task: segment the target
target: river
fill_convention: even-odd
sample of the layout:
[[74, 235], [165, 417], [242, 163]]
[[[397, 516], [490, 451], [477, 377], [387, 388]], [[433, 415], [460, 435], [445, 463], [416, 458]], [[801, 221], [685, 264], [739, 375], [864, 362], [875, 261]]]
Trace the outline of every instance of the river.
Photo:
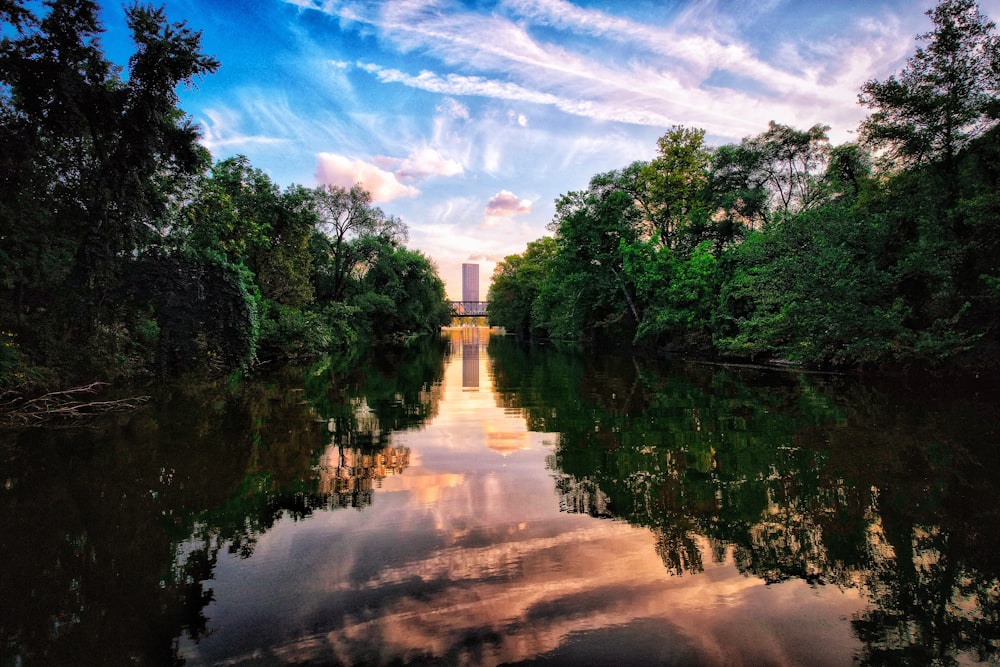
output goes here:
[[356, 365], [329, 360], [307, 368], [288, 368], [243, 381], [157, 385], [149, 407], [78, 428], [34, 429], [0, 435], [0, 665], [161, 664], [725, 665], [998, 664], [1000, 650], [1000, 394], [979, 380], [871, 379], [677, 361], [653, 363], [618, 354], [523, 346], [480, 327], [449, 329], [423, 346], [376, 355]]

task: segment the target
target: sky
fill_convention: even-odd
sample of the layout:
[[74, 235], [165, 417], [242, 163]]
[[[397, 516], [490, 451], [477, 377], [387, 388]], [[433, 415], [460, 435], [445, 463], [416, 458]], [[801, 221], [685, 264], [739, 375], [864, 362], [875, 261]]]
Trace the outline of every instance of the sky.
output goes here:
[[[674, 125], [705, 129], [707, 144], [722, 145], [765, 132], [770, 120], [801, 129], [824, 123], [834, 144], [850, 141], [867, 111], [856, 99], [863, 82], [898, 72], [932, 23], [925, 15], [933, 0], [574, 0], [394, 0], [379, 2], [324, 0], [165, 0], [168, 17], [203, 32], [203, 50], [221, 61], [220, 71], [180, 91], [182, 108], [203, 128], [202, 140], [217, 160], [242, 154], [280, 186], [361, 183], [385, 212], [400, 217], [409, 229], [407, 247], [423, 252], [435, 263], [452, 299], [461, 299], [461, 263], [478, 263], [483, 300], [496, 262], [546, 234], [560, 195], [586, 188], [592, 176], [655, 157], [656, 140]], [[105, 3], [102, 16], [107, 33], [102, 41], [111, 60], [124, 64], [132, 50], [119, 3]], [[990, 17], [1000, 17], [1000, 0], [982, 0], [979, 8]]]

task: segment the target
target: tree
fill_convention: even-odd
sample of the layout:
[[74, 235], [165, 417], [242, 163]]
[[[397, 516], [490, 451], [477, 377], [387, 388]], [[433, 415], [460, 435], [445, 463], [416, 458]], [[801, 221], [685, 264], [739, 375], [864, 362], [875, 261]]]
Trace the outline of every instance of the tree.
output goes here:
[[641, 172], [641, 178], [646, 194], [647, 213], [663, 244], [671, 248], [675, 247], [677, 237], [694, 222], [703, 222], [708, 216], [708, 203], [705, 198], [711, 154], [704, 143], [705, 130], [675, 126], [657, 140], [658, 154]]
[[313, 237], [311, 244], [314, 256], [316, 276], [314, 282], [322, 285], [320, 296], [327, 300], [343, 301], [350, 278], [361, 278], [374, 260], [387, 241], [398, 245], [407, 239], [407, 226], [397, 217], [388, 215], [372, 204], [372, 195], [358, 184], [348, 190], [339, 186], [323, 185], [314, 191], [313, 207], [317, 217], [317, 226], [323, 235]]
[[295, 307], [301, 307], [313, 302], [314, 292], [310, 279], [312, 256], [309, 250], [309, 241], [315, 226], [315, 213], [312, 207], [312, 191], [302, 186], [293, 186], [283, 191], [279, 198], [279, 204], [271, 221], [267, 247], [261, 249], [254, 262], [259, 282], [263, 296], [283, 304]]
[[871, 155], [857, 144], [847, 143], [832, 148], [829, 153], [826, 172], [823, 179], [827, 190], [826, 196], [831, 199], [846, 197], [853, 200], [857, 198], [870, 181], [873, 166]]
[[359, 285], [359, 293], [355, 301], [369, 321], [373, 338], [390, 338], [402, 335], [434, 332], [451, 320], [451, 311], [445, 297], [445, 286], [432, 262], [420, 252], [398, 247], [379, 252], [377, 259], [365, 274]]
[[637, 342], [654, 343], [664, 338], [663, 342], [680, 342], [683, 347], [706, 347], [710, 339], [708, 333], [718, 289], [717, 270], [718, 263], [711, 251], [711, 241], [704, 241], [689, 252], [676, 252], [661, 244], [655, 237], [649, 241], [640, 241], [628, 246], [623, 244], [625, 272], [635, 286], [636, 298], [642, 305], [642, 319], [637, 327], [635, 338]]
[[771, 121], [767, 131], [757, 136], [743, 139], [739, 145], [722, 146], [715, 151], [712, 158], [711, 184], [715, 205], [719, 244], [726, 244], [738, 237], [742, 228], [755, 229], [796, 212], [813, 208], [822, 201], [823, 189], [820, 184], [829, 152], [827, 132], [830, 127], [817, 124], [807, 130], [799, 130]]
[[721, 351], [740, 356], [777, 356], [801, 362], [844, 365], [888, 362], [903, 357], [911, 339], [902, 324], [908, 309], [892, 292], [892, 280], [880, 263], [885, 247], [885, 231], [877, 216], [862, 217], [853, 213], [849, 201], [837, 201], [790, 217], [780, 225], [752, 233], [743, 243], [728, 250], [722, 258], [728, 274], [721, 288], [715, 315], [715, 344]]
[[163, 10], [133, 4], [125, 12], [137, 48], [129, 61], [129, 76], [123, 81], [120, 68], [106, 59], [101, 48], [97, 3], [87, 0], [46, 0], [44, 17], [38, 18], [20, 2], [3, 2], [0, 12], [15, 27], [0, 39], [0, 134], [5, 150], [0, 162], [0, 235], [11, 263], [1, 269], [0, 298], [13, 307], [3, 309], [19, 330], [31, 330], [39, 360], [54, 360], [63, 351], [80, 358], [80, 345], [104, 346], [94, 335], [120, 328], [121, 313], [114, 297], [131, 261], [163, 232], [165, 204], [188, 175], [202, 171], [209, 154], [197, 143], [198, 129], [177, 106], [176, 87], [215, 71], [219, 63], [201, 52], [201, 34], [180, 23], [169, 23]]
[[488, 313], [490, 321], [493, 325], [503, 327], [512, 332], [522, 336], [530, 336], [532, 328], [532, 313], [535, 302], [550, 271], [550, 267], [557, 250], [556, 241], [551, 237], [543, 237], [529, 243], [522, 254], [509, 255], [496, 264], [493, 275], [488, 297]]
[[309, 239], [315, 228], [316, 217], [312, 207], [312, 191], [301, 186], [292, 186], [283, 191], [261, 170], [253, 167], [244, 155], [218, 161], [208, 174], [198, 180], [187, 194], [179, 211], [174, 214], [175, 220], [171, 235], [185, 250], [234, 265], [241, 265], [251, 271], [263, 297], [281, 304], [297, 307], [303, 306], [314, 300], [310, 277], [313, 256], [309, 253]]
[[934, 24], [933, 30], [918, 37], [927, 47], [918, 47], [901, 72], [883, 81], [871, 80], [865, 83], [858, 101], [875, 111], [861, 125], [861, 136], [871, 145], [885, 148], [905, 166], [938, 160], [952, 166], [958, 153], [971, 140], [996, 124], [1000, 114], [1000, 40], [993, 32], [995, 24], [980, 13], [975, 0], [944, 0], [934, 9], [926, 12]]
[[534, 306], [534, 320], [553, 336], [578, 339], [590, 330], [602, 329], [608, 332], [613, 326], [634, 324], [642, 318], [633, 294], [633, 289], [623, 271], [622, 242], [630, 244], [640, 237], [643, 218], [632, 192], [631, 173], [627, 170], [603, 173], [592, 177], [588, 190], [571, 192], [559, 198], [556, 203], [556, 216], [548, 227], [554, 234], [557, 251], [552, 261], [550, 273]]

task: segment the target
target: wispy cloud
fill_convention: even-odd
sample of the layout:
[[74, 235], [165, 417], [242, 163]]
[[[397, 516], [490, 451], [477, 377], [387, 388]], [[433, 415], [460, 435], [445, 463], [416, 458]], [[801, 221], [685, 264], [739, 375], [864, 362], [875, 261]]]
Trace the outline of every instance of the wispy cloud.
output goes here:
[[260, 134], [246, 134], [240, 130], [240, 115], [228, 109], [210, 109], [203, 112], [204, 117], [201, 123], [202, 133], [200, 142], [213, 153], [218, 153], [234, 147], [241, 148], [257, 145], [274, 145], [284, 143], [286, 139], [279, 137]]
[[[771, 50], [784, 56], [776, 63], [763, 59], [745, 38], [717, 18], [722, 15], [717, 2], [704, 2], [675, 16], [669, 26], [652, 25], [571, 4], [565, 0], [506, 0], [491, 14], [478, 14], [447, 2], [402, 0], [376, 5], [296, 2], [371, 27], [403, 53], [416, 53], [437, 60], [435, 67], [409, 72], [384, 64], [365, 62], [358, 65], [381, 81], [451, 96], [474, 96], [552, 106], [566, 113], [602, 121], [664, 127], [674, 124], [699, 126], [718, 136], [736, 138], [764, 130], [769, 120], [806, 126], [822, 120], [849, 130], [863, 114], [854, 103], [857, 89], [874, 66], [888, 55], [902, 56], [910, 45], [889, 23], [857, 20], [843, 28], [841, 33], [817, 37], [810, 50], [823, 53], [823, 39], [831, 43], [836, 57], [811, 58], [795, 43], [779, 43]], [[539, 28], [554, 29], [571, 38], [585, 37], [597, 43], [585, 51], [572, 49], [572, 38], [559, 43], [541, 40]]]
[[[713, 145], [765, 132], [769, 120], [801, 128], [829, 123], [833, 142], [846, 141], [867, 112], [855, 101], [863, 81], [895, 73], [913, 50], [915, 36], [931, 27], [923, 12], [932, 0], [895, 0], [805, 3], [794, 0], [679, 0], [668, 3], [597, 3], [574, 0], [497, 0], [487, 3], [458, 0], [286, 0], [269, 29], [288, 38], [235, 51], [232, 59], [220, 52], [229, 85], [194, 114], [204, 128], [203, 144], [223, 154], [245, 153], [266, 169], [283, 168], [279, 181], [315, 179], [347, 186], [360, 182], [409, 224], [412, 244], [435, 258], [447, 281], [458, 281], [461, 262], [472, 254], [508, 255], [544, 234], [558, 193], [583, 188], [593, 174], [654, 156], [656, 137], [675, 124], [705, 129]], [[220, 8], [238, 25], [253, 25], [259, 14]], [[979, 0], [986, 14], [1000, 16], [1000, 0]]]

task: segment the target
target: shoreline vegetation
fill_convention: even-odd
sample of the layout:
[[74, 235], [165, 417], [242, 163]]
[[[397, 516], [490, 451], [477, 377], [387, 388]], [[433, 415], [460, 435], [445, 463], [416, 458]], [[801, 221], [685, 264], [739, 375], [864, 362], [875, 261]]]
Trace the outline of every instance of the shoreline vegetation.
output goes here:
[[[764, 132], [733, 145], [707, 146], [702, 129], [674, 126], [658, 140], [656, 158], [592, 177], [586, 189], [561, 195], [547, 235], [498, 263], [488, 295], [490, 323], [526, 339], [628, 345], [643, 354], [797, 366], [842, 372], [985, 371], [1000, 367], [1000, 41], [972, 0], [944, 0], [927, 13], [933, 25], [902, 71], [886, 80], [864, 82], [858, 100], [872, 112], [859, 128], [859, 143], [831, 146], [823, 124], [802, 131], [773, 121]], [[326, 355], [354, 358], [367, 346], [433, 333], [451, 320], [443, 282], [430, 258], [406, 247], [408, 229], [400, 219], [381, 210], [363, 188], [280, 186], [242, 155], [217, 161], [199, 144], [200, 128], [178, 107], [177, 86], [194, 85], [217, 70], [220, 62], [201, 52], [201, 33], [150, 6], [131, 5], [125, 13], [136, 47], [126, 67], [110, 62], [101, 49], [98, 2], [51, 0], [36, 14], [34, 3], [16, 0], [0, 5], [0, 146], [0, 414], [63, 402], [68, 415], [86, 408], [82, 396], [111, 384], [188, 374], [210, 377]]]
[[215, 377], [249, 370], [268, 361], [295, 361], [323, 355], [356, 356], [368, 343], [403, 343], [450, 321], [450, 310], [436, 265], [420, 252], [408, 249], [406, 224], [374, 205], [370, 193], [361, 187], [278, 185], [242, 155], [217, 161], [198, 142], [201, 130], [178, 106], [177, 86], [192, 86], [218, 69], [220, 63], [201, 51], [202, 34], [183, 23], [170, 23], [164, 10], [133, 3], [125, 14], [136, 47], [125, 68], [108, 60], [102, 50], [98, 3], [87, 0], [51, 0], [39, 5], [18, 0], [0, 5], [4, 28], [0, 42], [0, 340], [0, 412], [24, 411], [54, 390], [68, 391], [76, 398], [107, 383], [142, 382], [173, 376]]
[[871, 111], [858, 130], [859, 142], [831, 146], [824, 124], [801, 130], [773, 121], [763, 133], [726, 146], [706, 146], [704, 129], [674, 126], [658, 140], [656, 158], [592, 177], [586, 189], [561, 195], [547, 235], [498, 263], [488, 297], [490, 322], [525, 337], [596, 342], [623, 341], [650, 355], [672, 354], [853, 373], [979, 374], [1000, 368], [1000, 45], [995, 26], [971, 0], [944, 0], [927, 13], [934, 28], [918, 37], [918, 47], [901, 71], [884, 81], [870, 80], [859, 89], [859, 102]]

